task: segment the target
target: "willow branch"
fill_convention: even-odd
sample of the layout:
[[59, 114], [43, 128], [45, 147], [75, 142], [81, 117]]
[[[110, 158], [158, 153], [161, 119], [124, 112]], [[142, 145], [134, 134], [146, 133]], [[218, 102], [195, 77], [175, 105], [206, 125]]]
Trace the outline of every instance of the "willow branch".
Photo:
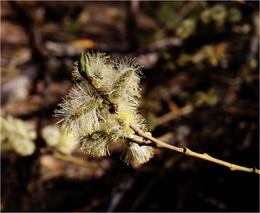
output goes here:
[[102, 168], [98, 165], [94, 164], [88, 162], [84, 160], [70, 155], [66, 155], [58, 152], [54, 152], [53, 155], [56, 158], [60, 160], [76, 164], [86, 167], [94, 168], [97, 169]]
[[155, 147], [165, 149], [170, 150], [181, 153], [185, 155], [190, 156], [208, 161], [227, 167], [232, 171], [240, 171], [244, 172], [255, 173], [260, 175], [260, 170], [255, 168], [250, 168], [241, 166], [234, 164], [212, 157], [204, 152], [203, 154], [195, 152], [185, 147], [186, 148], [183, 148], [171, 145], [157, 139], [149, 135], [148, 135], [134, 125], [129, 126], [136, 132], [136, 134], [149, 140], [153, 142]]
[[52, 153], [47, 150], [48, 149], [42, 148], [41, 147], [40, 152], [43, 154], [53, 154], [51, 155], [57, 159], [67, 162], [76, 164], [81, 166], [93, 168], [97, 169], [102, 168], [102, 167], [97, 164], [91, 163], [77, 157], [71, 156], [73, 155], [68, 155], [58, 152], [54, 152]]
[[143, 145], [154, 146], [154, 143], [152, 141], [148, 140], [144, 140], [144, 137], [141, 137], [141, 138], [137, 136], [133, 136], [135, 137], [127, 138], [128, 141], [138, 143], [139, 145]]
[[[193, 151], [187, 148], [183, 148], [171, 145], [157, 139], [147, 134], [133, 124], [130, 124], [130, 126], [138, 136], [140, 136], [150, 141], [141, 140], [138, 138], [128, 138], [132, 141], [141, 145], [153, 146], [157, 148], [165, 149], [170, 150], [181, 153], [188, 156], [192, 156], [198, 158], [218, 164], [227, 167], [232, 171], [240, 171], [259, 174], [260, 176], [260, 170], [255, 168], [250, 168], [241, 166], [234, 164], [212, 157], [209, 155], [205, 153], [201, 154]], [[89, 64], [89, 60], [86, 54], [81, 53], [78, 63], [79, 65], [79, 72], [88, 82], [95, 90], [100, 96], [103, 99], [104, 103], [110, 106], [110, 108], [109, 112], [113, 114], [117, 114], [118, 106], [109, 100], [109, 98], [106, 92], [103, 88], [97, 87], [95, 84], [94, 78], [91, 75]], [[154, 143], [149, 143], [149, 141], [153, 142]]]

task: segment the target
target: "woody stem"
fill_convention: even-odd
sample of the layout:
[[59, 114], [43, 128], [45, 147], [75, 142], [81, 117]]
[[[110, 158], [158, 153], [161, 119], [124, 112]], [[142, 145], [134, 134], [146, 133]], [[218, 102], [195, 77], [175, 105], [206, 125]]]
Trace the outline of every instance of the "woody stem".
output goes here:
[[192, 156], [198, 158], [208, 161], [227, 167], [232, 171], [241, 171], [246, 172], [259, 174], [260, 176], [260, 170], [255, 168], [250, 168], [241, 166], [234, 164], [212, 157], [204, 152], [203, 154], [195, 152], [187, 148], [183, 148], [171, 145], [157, 139], [149, 135], [148, 135], [134, 125], [130, 125], [130, 126], [136, 133], [136, 134], [149, 140], [153, 142], [155, 146], [155, 147], [165, 149], [170, 150], [181, 153], [188, 156]]

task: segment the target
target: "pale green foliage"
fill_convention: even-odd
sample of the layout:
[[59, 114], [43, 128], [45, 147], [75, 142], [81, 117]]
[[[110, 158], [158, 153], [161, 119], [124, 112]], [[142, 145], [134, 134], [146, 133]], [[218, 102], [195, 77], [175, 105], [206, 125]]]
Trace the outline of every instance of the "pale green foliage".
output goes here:
[[25, 122], [19, 119], [13, 118], [12, 116], [8, 116], [6, 119], [2, 118], [1, 119], [1, 151], [6, 151], [13, 150], [17, 153], [22, 156], [28, 156], [33, 154], [35, 150], [35, 147], [34, 140], [36, 137], [36, 132], [34, 128], [31, 124]]
[[[226, 4], [218, 3], [211, 6], [212, 7], [207, 7], [201, 11], [200, 12], [199, 17], [198, 15], [194, 15], [191, 13], [185, 19], [178, 21], [175, 18], [177, 24], [176, 33], [176, 34], [179, 38], [184, 39], [188, 38], [191, 36], [196, 34], [200, 29], [199, 21], [200, 21], [204, 24], [208, 25], [212, 25], [218, 30], [223, 28], [227, 22], [234, 23], [238, 23], [242, 18], [242, 14], [239, 9], [235, 7], [230, 7], [232, 8], [227, 7]], [[207, 28], [210, 26], [206, 26]], [[175, 13], [174, 11], [171, 12]]]
[[131, 123], [135, 125], [143, 131], [147, 131], [144, 120], [137, 112], [137, 108], [139, 104], [140, 92], [140, 66], [136, 65], [135, 60], [118, 60], [112, 61], [108, 56], [103, 53], [87, 53], [81, 55], [79, 61], [75, 63], [75, 68], [72, 74], [75, 85], [68, 95], [64, 98], [63, 102], [59, 104], [60, 108], [55, 111], [56, 115], [62, 117], [59, 123], [61, 131], [65, 133], [72, 133], [76, 139], [78, 145], [84, 153], [94, 156], [105, 156], [109, 154], [109, 145], [112, 143], [120, 143], [125, 149], [125, 162], [129, 163], [140, 164], [148, 161], [153, 155], [153, 151], [151, 147], [143, 146], [128, 145], [130, 140], [135, 136], [135, 132], [130, 127]]
[[212, 6], [211, 13], [211, 17], [213, 21], [215, 21], [217, 26], [222, 26], [225, 21], [227, 15], [227, 11], [225, 6], [221, 4], [216, 4], [216, 6], [215, 4], [213, 8]]
[[203, 107], [207, 106], [211, 107], [216, 105], [219, 101], [219, 97], [217, 91], [217, 89], [213, 87], [212, 87], [205, 91], [196, 91], [196, 92], [191, 94], [187, 92], [183, 92], [179, 94], [179, 98], [183, 101], [188, 101], [195, 107]]
[[76, 145], [76, 142], [72, 134], [65, 134], [60, 132], [58, 127], [55, 125], [49, 125], [45, 127], [44, 127], [41, 132], [43, 138], [48, 145], [52, 147], [56, 147], [59, 151], [65, 154], [69, 154], [72, 152]]
[[200, 15], [200, 20], [201, 18], [202, 23], [207, 24], [214, 22], [217, 28], [218, 27], [222, 27], [226, 21], [228, 21], [232, 23], [236, 23], [240, 21], [242, 19], [242, 15], [239, 9], [235, 7], [233, 7], [229, 9], [223, 4], [217, 4], [212, 7], [204, 10], [203, 10]]
[[[224, 43], [220, 43], [222, 44], [212, 45], [207, 45], [203, 46], [196, 52], [192, 54], [182, 53], [181, 53], [177, 62], [178, 63], [184, 65], [188, 64], [189, 63], [198, 64], [202, 64], [203, 62], [207, 62], [210, 66], [215, 67], [219, 65], [221, 58], [218, 54], [221, 54], [222, 57], [225, 56], [226, 44]], [[221, 48], [221, 51], [217, 51], [220, 50]]]
[[202, 11], [200, 15], [200, 18], [203, 23], [206, 24], [210, 23], [211, 15], [211, 10], [210, 9], [206, 9]]
[[199, 91], [195, 92], [194, 97], [194, 102], [195, 106], [201, 106], [205, 105], [207, 106], [211, 106], [211, 107], [217, 104], [218, 100], [218, 98], [217, 93], [215, 88], [210, 88], [207, 92]]
[[242, 16], [241, 12], [236, 8], [234, 7], [230, 9], [229, 12], [229, 20], [231, 23], [235, 23], [240, 21], [242, 17]]
[[177, 35], [180, 37], [184, 39], [187, 38], [193, 34], [194, 34], [196, 27], [196, 20], [194, 19], [188, 18], [190, 19], [185, 19], [182, 23], [178, 28], [177, 31]]

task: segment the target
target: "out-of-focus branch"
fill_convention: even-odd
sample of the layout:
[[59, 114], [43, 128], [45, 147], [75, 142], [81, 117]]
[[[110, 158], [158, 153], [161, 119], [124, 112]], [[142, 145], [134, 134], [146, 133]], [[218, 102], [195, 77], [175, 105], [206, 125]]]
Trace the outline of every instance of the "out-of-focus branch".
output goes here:
[[252, 8], [256, 10], [258, 10], [258, 6], [248, 1], [240, 0], [233, 0], [233, 1], [243, 5], [245, 5]]
[[[97, 164], [91, 163], [77, 157], [71, 156], [73, 155], [68, 155], [58, 152], [53, 152], [52, 155], [57, 159], [67, 162], [72, 163], [85, 167], [95, 168], [97, 169], [101, 168], [101, 166]], [[45, 148], [41, 148], [40, 151], [41, 154], [52, 154]]]
[[127, 29], [127, 38], [129, 42], [129, 49], [130, 51], [134, 51], [138, 49], [139, 47], [138, 36], [137, 38], [138, 32], [138, 25], [137, 21], [138, 19], [138, 15], [140, 4], [141, 3], [137, 0], [132, 0], [129, 2], [127, 2], [127, 21], [126, 25]]
[[36, 58], [44, 58], [48, 56], [48, 55], [47, 51], [43, 48], [42, 41], [42, 35], [40, 29], [40, 24], [42, 23], [44, 16], [44, 11], [42, 7], [39, 7], [33, 8], [33, 14], [29, 12], [28, 8], [25, 8], [25, 5], [21, 5], [24, 3], [20, 3], [15, 1], [10, 1], [9, 3], [14, 11], [15, 11], [17, 18], [27, 33], [29, 42], [32, 49], [32, 56]]

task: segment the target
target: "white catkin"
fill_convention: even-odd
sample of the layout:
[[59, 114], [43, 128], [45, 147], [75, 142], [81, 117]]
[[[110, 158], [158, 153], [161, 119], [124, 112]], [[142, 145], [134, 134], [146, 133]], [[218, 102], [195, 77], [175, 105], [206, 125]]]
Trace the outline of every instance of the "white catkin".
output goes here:
[[28, 123], [16, 118], [11, 117], [13, 116], [9, 116], [5, 119], [1, 117], [1, 147], [2, 151], [14, 150], [17, 153], [22, 156], [28, 156], [33, 154], [35, 150], [35, 145], [34, 141], [36, 137], [36, 132], [33, 126]]
[[145, 145], [140, 146], [136, 143], [133, 142], [131, 143], [125, 147], [125, 149], [121, 157], [124, 162], [128, 164], [132, 164], [139, 165], [144, 163], [150, 160], [153, 156], [154, 155], [153, 148], [149, 146], [145, 146]]
[[76, 85], [65, 98], [61, 104], [59, 103], [60, 109], [55, 110], [55, 116], [63, 118], [57, 123], [61, 125], [60, 126], [62, 132], [69, 133], [73, 133], [73, 135], [77, 137], [86, 134], [86, 132], [92, 132], [99, 129], [99, 123], [98, 108], [100, 104], [96, 98], [92, 96], [79, 85]]
[[[111, 60], [109, 56], [103, 53], [96, 53], [92, 52], [85, 55], [76, 63], [72, 74], [73, 80], [77, 83], [70, 92], [59, 105], [60, 109], [55, 110], [56, 116], [61, 117], [59, 122], [61, 131], [73, 134], [77, 141], [77, 145], [81, 148], [82, 151], [93, 156], [105, 156], [110, 153], [108, 149], [110, 143], [126, 143], [128, 139], [133, 137], [135, 133], [130, 126], [132, 123], [142, 130], [146, 132], [147, 130], [144, 120], [141, 115], [138, 114], [137, 109], [139, 105], [139, 100], [141, 96], [140, 81], [140, 66], [136, 65], [135, 60]], [[141, 164], [147, 162], [153, 155], [153, 149], [148, 146], [140, 146], [134, 143], [130, 143], [126, 148], [124, 154], [124, 162], [128, 163]], [[113, 103], [113, 106], [116, 106], [116, 112], [112, 112], [114, 110], [109, 103]], [[78, 69], [79, 62], [82, 69], [80, 73]], [[85, 71], [89, 75], [84, 75]]]
[[111, 96], [110, 96], [112, 101], [118, 103], [126, 103], [130, 106], [136, 108], [139, 104], [139, 98], [141, 97], [140, 92], [141, 90], [139, 85], [140, 83], [140, 78], [138, 74], [140, 68], [134, 64], [131, 60], [127, 61], [126, 60], [122, 61], [118, 61], [116, 64], [116, 70], [120, 78], [116, 81], [115, 82], [113, 86], [113, 90], [111, 92]]
[[50, 125], [46, 126], [42, 129], [41, 134], [47, 145], [51, 147], [55, 147], [58, 150], [64, 154], [69, 154], [75, 149], [76, 143], [75, 139], [72, 134], [67, 134], [60, 132], [58, 126], [56, 125]]
[[114, 68], [113, 61], [111, 61], [109, 56], [104, 53], [91, 53], [93, 54], [88, 53], [87, 54], [89, 61], [89, 65], [90, 71], [92, 75], [99, 84], [98, 86], [102, 87], [104, 90], [108, 92], [109, 91], [112, 89], [113, 82], [119, 77], [115, 71], [114, 72]]
[[96, 132], [94, 133], [80, 138], [80, 147], [83, 152], [92, 156], [104, 156], [109, 155], [108, 147], [110, 142], [109, 138], [101, 132]]

